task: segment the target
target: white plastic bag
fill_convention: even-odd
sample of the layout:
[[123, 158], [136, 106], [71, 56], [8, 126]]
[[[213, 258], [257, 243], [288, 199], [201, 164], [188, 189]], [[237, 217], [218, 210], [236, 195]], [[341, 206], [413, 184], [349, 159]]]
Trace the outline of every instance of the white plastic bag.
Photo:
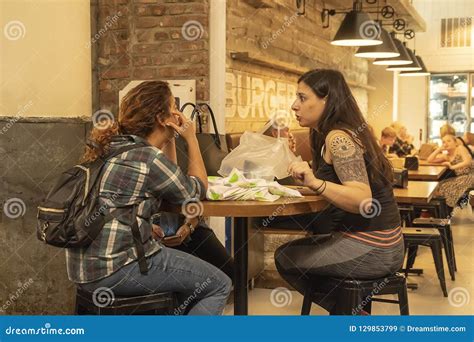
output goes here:
[[287, 138], [275, 138], [252, 132], [245, 131], [240, 139], [240, 144], [223, 159], [218, 173], [224, 177], [229, 175], [234, 167], [243, 172], [245, 178], [258, 178], [271, 181], [275, 178], [280, 179], [288, 176], [287, 170], [290, 163], [297, 161], [301, 161], [301, 157], [296, 157], [293, 152], [289, 149]]

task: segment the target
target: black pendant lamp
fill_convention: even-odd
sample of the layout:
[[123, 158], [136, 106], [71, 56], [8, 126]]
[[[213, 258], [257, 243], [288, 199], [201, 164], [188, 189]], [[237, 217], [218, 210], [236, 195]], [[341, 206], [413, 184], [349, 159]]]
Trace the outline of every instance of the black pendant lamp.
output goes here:
[[385, 29], [381, 28], [381, 33], [380, 37], [383, 42], [381, 45], [369, 46], [363, 46], [359, 48], [355, 55], [356, 57], [367, 58], [390, 58], [399, 57], [400, 53], [397, 48], [391, 36]]
[[416, 55], [416, 58], [418, 63], [421, 67], [421, 70], [417, 71], [406, 71], [400, 72], [399, 76], [409, 77], [424, 76], [428, 76], [431, 74], [430, 73], [427, 69], [425, 64], [420, 56]]
[[403, 65], [392, 65], [387, 68], [387, 70], [394, 71], [419, 71], [422, 69], [417, 60], [413, 51], [408, 48], [406, 49], [409, 55], [412, 62], [411, 64]]
[[399, 57], [389, 58], [378, 58], [372, 63], [375, 65], [405, 65], [413, 63], [408, 52], [406, 48], [402, 42], [398, 39], [395, 36], [393, 32], [392, 31], [391, 36], [391, 37], [399, 53]]
[[367, 13], [362, 12], [362, 4], [360, 0], [356, 0], [353, 4], [353, 10], [347, 13], [338, 30], [331, 44], [339, 46], [368, 46], [379, 45], [383, 43], [380, 37], [380, 27], [376, 22], [371, 19]]

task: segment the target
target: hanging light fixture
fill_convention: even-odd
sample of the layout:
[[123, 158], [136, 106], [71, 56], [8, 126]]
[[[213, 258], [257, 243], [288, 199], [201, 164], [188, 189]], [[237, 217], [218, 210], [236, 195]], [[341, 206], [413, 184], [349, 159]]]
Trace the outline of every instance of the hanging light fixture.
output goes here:
[[400, 53], [397, 48], [391, 36], [385, 29], [381, 28], [381, 32], [380, 37], [383, 42], [381, 45], [369, 46], [363, 46], [359, 48], [355, 55], [356, 57], [367, 58], [390, 58], [399, 57]]
[[339, 46], [368, 46], [379, 45], [383, 43], [380, 37], [381, 28], [376, 22], [371, 19], [367, 13], [362, 12], [362, 4], [360, 0], [355, 0], [353, 4], [353, 10], [347, 13], [338, 30], [331, 44]]
[[407, 48], [407, 51], [409, 55], [412, 62], [411, 64], [403, 65], [392, 65], [387, 68], [387, 70], [392, 71], [417, 71], [421, 70], [421, 66], [419, 65], [414, 53], [411, 49]]
[[417, 71], [404, 71], [399, 73], [400, 76], [408, 77], [423, 76], [428, 76], [431, 74], [430, 73], [427, 69], [425, 64], [420, 56], [416, 55], [415, 57], [416, 57], [418, 63], [421, 67], [421, 70]]
[[378, 58], [372, 63], [375, 65], [407, 65], [412, 63], [412, 61], [405, 46], [404, 45], [400, 40], [395, 37], [395, 33], [392, 32], [390, 35], [399, 53], [399, 57], [389, 58]]

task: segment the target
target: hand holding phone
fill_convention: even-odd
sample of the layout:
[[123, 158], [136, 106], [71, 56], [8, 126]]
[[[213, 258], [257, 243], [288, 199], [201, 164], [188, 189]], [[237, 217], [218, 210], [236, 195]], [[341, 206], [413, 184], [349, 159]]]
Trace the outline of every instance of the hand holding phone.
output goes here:
[[167, 236], [165, 237], [161, 240], [164, 245], [169, 247], [173, 247], [181, 245], [191, 233], [191, 231], [188, 225], [185, 224], [180, 227], [176, 233], [176, 235], [171, 236]]
[[182, 242], [182, 237], [179, 235], [174, 235], [170, 236], [167, 236], [162, 238], [162, 242], [165, 246], [172, 247], [179, 246]]

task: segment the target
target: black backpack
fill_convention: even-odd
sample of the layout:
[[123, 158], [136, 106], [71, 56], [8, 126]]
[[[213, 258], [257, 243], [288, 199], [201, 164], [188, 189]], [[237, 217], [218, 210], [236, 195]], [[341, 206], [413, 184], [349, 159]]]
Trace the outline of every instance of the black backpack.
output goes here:
[[130, 223], [142, 273], [146, 273], [147, 268], [144, 257], [144, 250], [136, 217], [138, 205], [121, 208], [109, 213], [106, 207], [100, 206], [98, 200], [102, 175], [104, 166], [108, 160], [122, 153], [136, 148], [148, 146], [144, 143], [136, 143], [113, 150], [106, 156], [89, 163], [79, 164], [64, 172], [59, 178], [42, 203], [38, 206], [37, 223], [37, 235], [38, 239], [50, 245], [63, 248], [80, 248], [89, 246], [96, 238], [105, 224], [113, 218], [123, 218], [126, 213]]

